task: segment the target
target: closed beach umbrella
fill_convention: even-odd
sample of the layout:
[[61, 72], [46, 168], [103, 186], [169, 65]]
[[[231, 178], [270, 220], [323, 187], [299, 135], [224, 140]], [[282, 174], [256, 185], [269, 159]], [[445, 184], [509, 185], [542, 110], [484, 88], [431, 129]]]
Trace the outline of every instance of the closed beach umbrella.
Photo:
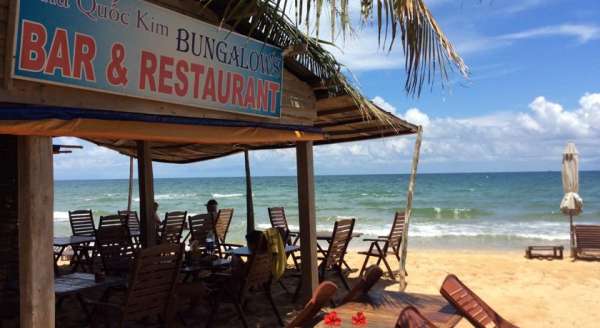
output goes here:
[[568, 143], [563, 154], [562, 167], [562, 174], [563, 190], [565, 194], [561, 202], [560, 207], [561, 210], [564, 214], [569, 215], [570, 221], [571, 253], [573, 250], [574, 246], [573, 229], [573, 216], [580, 214], [583, 206], [583, 202], [581, 198], [578, 194], [579, 190], [579, 164], [578, 166], [579, 156], [574, 143]]

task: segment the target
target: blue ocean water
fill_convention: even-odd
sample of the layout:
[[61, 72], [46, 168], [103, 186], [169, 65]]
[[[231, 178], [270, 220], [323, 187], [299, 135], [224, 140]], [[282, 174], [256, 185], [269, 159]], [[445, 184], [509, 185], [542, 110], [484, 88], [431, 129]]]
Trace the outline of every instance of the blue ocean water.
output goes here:
[[[569, 236], [568, 219], [559, 210], [559, 204], [563, 195], [560, 172], [538, 172], [534, 173], [476, 173], [454, 174], [420, 174], [417, 178], [413, 215], [409, 233], [411, 246], [430, 248], [499, 249], [517, 249], [530, 244], [568, 244]], [[395, 211], [405, 207], [408, 175], [354, 175], [350, 176], [316, 176], [317, 220], [319, 230], [330, 230], [335, 220], [344, 217], [357, 217], [356, 231], [372, 236], [388, 234]], [[200, 213], [205, 210], [204, 203], [214, 197], [221, 207], [233, 207], [235, 211], [229, 238], [237, 243], [243, 241], [245, 233], [245, 179], [234, 178], [211, 178], [155, 179], [155, 199], [160, 205], [159, 212], [162, 216], [165, 211], [186, 210], [190, 213]], [[70, 235], [67, 211], [77, 209], [92, 209], [96, 218], [127, 207], [128, 180], [88, 180], [84, 181], [55, 181], [55, 235]], [[256, 222], [259, 228], [269, 227], [267, 207], [284, 206], [292, 229], [298, 226], [296, 177], [253, 177], [253, 190]], [[580, 173], [580, 194], [584, 200], [584, 212], [574, 220], [579, 223], [600, 223], [600, 171]], [[137, 184], [134, 184], [134, 209], [138, 208]], [[361, 248], [360, 242], [352, 242], [351, 247]]]

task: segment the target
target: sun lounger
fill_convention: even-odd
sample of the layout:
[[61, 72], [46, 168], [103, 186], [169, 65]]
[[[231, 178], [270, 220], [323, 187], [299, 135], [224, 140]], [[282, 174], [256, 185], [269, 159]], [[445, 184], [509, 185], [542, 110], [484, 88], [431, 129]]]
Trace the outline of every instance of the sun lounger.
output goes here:
[[575, 258], [600, 258], [600, 225], [574, 225], [575, 249]]
[[289, 323], [288, 323], [285, 328], [312, 327], [322, 319], [318, 315], [323, 307], [332, 299], [336, 292], [337, 287], [333, 282], [325, 281], [320, 284], [314, 292], [312, 297], [301, 312]]
[[518, 327], [505, 320], [454, 275], [450, 273], [443, 282], [440, 292], [464, 317], [468, 319], [471, 324], [478, 328], [489, 328], [493, 327], [500, 328], [516, 328]]

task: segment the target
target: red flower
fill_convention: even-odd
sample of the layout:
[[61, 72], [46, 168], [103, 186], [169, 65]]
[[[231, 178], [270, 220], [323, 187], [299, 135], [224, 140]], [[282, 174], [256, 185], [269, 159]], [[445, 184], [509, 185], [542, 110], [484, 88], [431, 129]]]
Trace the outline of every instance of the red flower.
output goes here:
[[357, 326], [361, 326], [366, 325], [367, 322], [366, 317], [363, 312], [357, 312], [356, 315], [352, 316], [352, 324]]
[[333, 311], [329, 313], [324, 317], [324, 321], [325, 325], [330, 326], [340, 326], [341, 324], [341, 318], [338, 317], [336, 312], [334, 311]]

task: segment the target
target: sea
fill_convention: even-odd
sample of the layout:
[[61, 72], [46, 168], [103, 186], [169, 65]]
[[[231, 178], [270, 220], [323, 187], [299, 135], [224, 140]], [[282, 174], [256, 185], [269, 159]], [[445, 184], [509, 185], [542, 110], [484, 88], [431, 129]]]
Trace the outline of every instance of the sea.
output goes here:
[[[511, 250], [522, 249], [527, 245], [569, 245], [569, 219], [559, 211], [559, 206], [563, 193], [560, 172], [524, 172], [511, 173], [418, 174], [416, 181], [413, 209], [409, 232], [409, 247], [432, 249], [490, 249]], [[316, 176], [317, 230], [332, 230], [335, 220], [351, 217], [356, 218], [355, 232], [363, 233], [365, 237], [388, 235], [395, 212], [405, 208], [409, 175], [354, 175]], [[220, 208], [235, 208], [234, 216], [228, 237], [230, 242], [244, 242], [246, 227], [245, 179], [241, 177], [217, 178], [175, 178], [155, 179], [154, 190], [161, 217], [168, 211], [187, 211], [192, 214], [205, 212], [205, 203], [210, 199], [217, 199]], [[57, 237], [70, 235], [68, 210], [92, 209], [96, 220], [101, 216], [111, 214], [127, 207], [128, 180], [65, 180], [55, 182], [54, 232]], [[283, 177], [253, 177], [253, 197], [257, 229], [270, 227], [267, 207], [284, 206], [291, 229], [298, 229], [297, 189], [296, 176]], [[580, 172], [580, 194], [584, 201], [584, 213], [574, 218], [575, 223], [587, 223], [600, 224], [600, 171]], [[136, 181], [134, 181], [133, 208], [138, 210], [139, 200]], [[350, 247], [357, 249], [364, 247], [364, 242], [359, 238], [352, 241]]]

